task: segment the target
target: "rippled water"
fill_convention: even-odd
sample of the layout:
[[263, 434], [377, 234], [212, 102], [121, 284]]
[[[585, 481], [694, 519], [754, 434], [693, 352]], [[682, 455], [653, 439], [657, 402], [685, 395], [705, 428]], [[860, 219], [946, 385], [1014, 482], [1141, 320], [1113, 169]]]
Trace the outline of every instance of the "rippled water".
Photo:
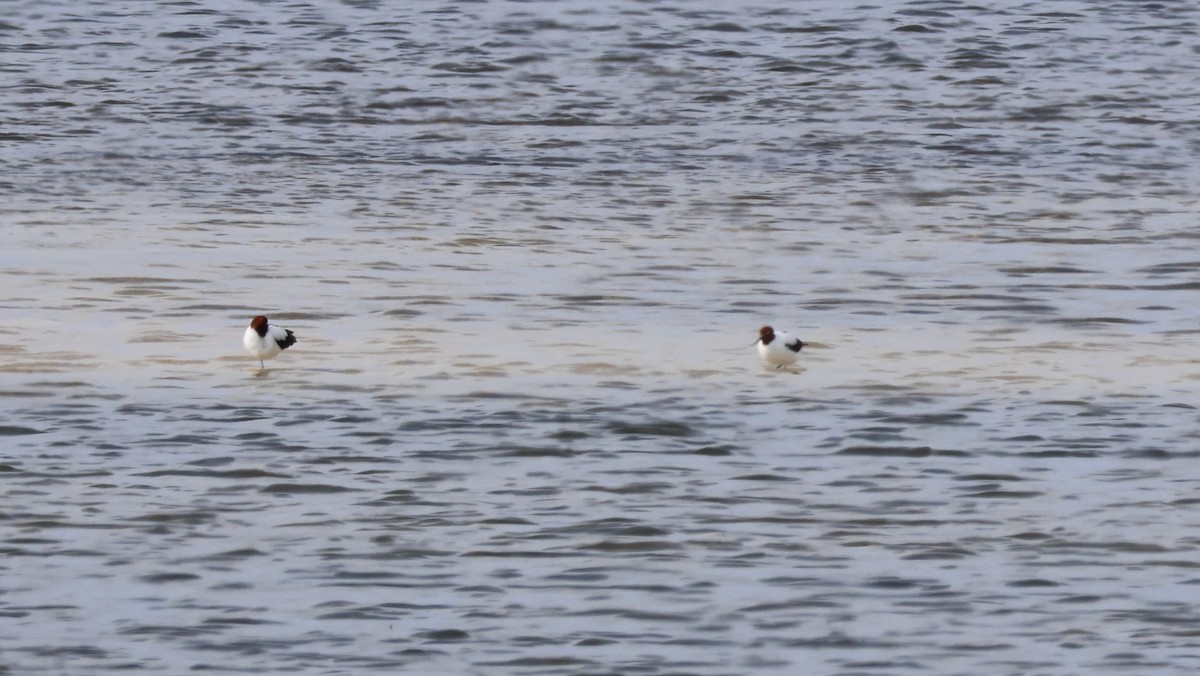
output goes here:
[[[0, 671], [13, 673], [184, 672], [655, 674], [1195, 673], [1200, 666], [1200, 454], [1197, 214], [1198, 9], [1186, 3], [997, 3], [675, 2], [24, 2], [0, 6], [0, 229], [0, 617]], [[796, 331], [808, 342], [798, 374], [762, 371], [751, 343], [765, 322]], [[260, 371], [239, 345], [246, 322], [260, 312], [296, 332], [300, 342]]]

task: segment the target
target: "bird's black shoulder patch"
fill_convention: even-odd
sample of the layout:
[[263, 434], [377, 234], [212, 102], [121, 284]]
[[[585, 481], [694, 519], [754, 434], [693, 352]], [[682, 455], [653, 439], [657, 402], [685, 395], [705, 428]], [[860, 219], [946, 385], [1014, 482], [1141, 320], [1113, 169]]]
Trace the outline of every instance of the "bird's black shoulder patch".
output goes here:
[[794, 352], [799, 352], [803, 347], [803, 342], [798, 338], [784, 345], [789, 349]]
[[297, 342], [292, 331], [285, 329], [287, 335], [285, 339], [279, 340], [276, 341], [281, 350], [289, 347], [293, 345]]

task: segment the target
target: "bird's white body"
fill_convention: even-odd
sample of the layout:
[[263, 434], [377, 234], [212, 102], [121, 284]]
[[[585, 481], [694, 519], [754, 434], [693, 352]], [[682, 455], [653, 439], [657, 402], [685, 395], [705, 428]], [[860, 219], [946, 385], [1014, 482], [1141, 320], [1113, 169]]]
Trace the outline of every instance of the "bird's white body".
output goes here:
[[760, 328], [760, 337], [756, 343], [759, 354], [765, 364], [778, 369], [793, 365], [798, 360], [798, 355], [804, 344], [800, 339], [785, 332], [776, 332], [770, 326]]
[[260, 367], [264, 360], [271, 359], [279, 355], [282, 351], [296, 342], [293, 332], [268, 323], [267, 318], [259, 316], [254, 318], [244, 334], [244, 345], [247, 351], [255, 358], [260, 360]]

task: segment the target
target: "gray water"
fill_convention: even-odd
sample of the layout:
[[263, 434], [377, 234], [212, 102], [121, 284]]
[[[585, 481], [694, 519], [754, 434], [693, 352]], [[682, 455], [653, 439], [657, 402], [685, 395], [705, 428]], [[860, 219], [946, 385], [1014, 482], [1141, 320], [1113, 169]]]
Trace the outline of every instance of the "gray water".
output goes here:
[[[1200, 359], [1197, 355], [1200, 7], [1176, 2], [715, 2], [53, 2], [22, 0], [0, 4], [0, 552], [0, 673], [243, 672], [481, 674], [1194, 674], [1200, 667]], [[295, 331], [300, 342], [262, 370], [241, 350], [241, 332], [256, 313]], [[808, 340], [797, 372], [765, 372], [750, 344], [768, 322]]]

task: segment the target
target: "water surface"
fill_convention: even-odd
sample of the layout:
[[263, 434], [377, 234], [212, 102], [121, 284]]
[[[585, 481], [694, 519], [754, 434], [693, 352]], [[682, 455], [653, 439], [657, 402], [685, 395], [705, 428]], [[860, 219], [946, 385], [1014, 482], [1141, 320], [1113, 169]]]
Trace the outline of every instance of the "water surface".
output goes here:
[[[1200, 667], [1196, 457], [1199, 450], [1195, 138], [1197, 10], [1181, 4], [912, 2], [850, 7], [831, 2], [673, 2], [249, 3], [25, 2], [1, 11], [0, 203], [0, 551], [0, 668], [17, 673], [231, 672], [628, 674], [1193, 673]], [[300, 341], [261, 372], [239, 345], [248, 318], [260, 313], [295, 331]], [[809, 340], [798, 373], [762, 371], [750, 343], [767, 322]]]

